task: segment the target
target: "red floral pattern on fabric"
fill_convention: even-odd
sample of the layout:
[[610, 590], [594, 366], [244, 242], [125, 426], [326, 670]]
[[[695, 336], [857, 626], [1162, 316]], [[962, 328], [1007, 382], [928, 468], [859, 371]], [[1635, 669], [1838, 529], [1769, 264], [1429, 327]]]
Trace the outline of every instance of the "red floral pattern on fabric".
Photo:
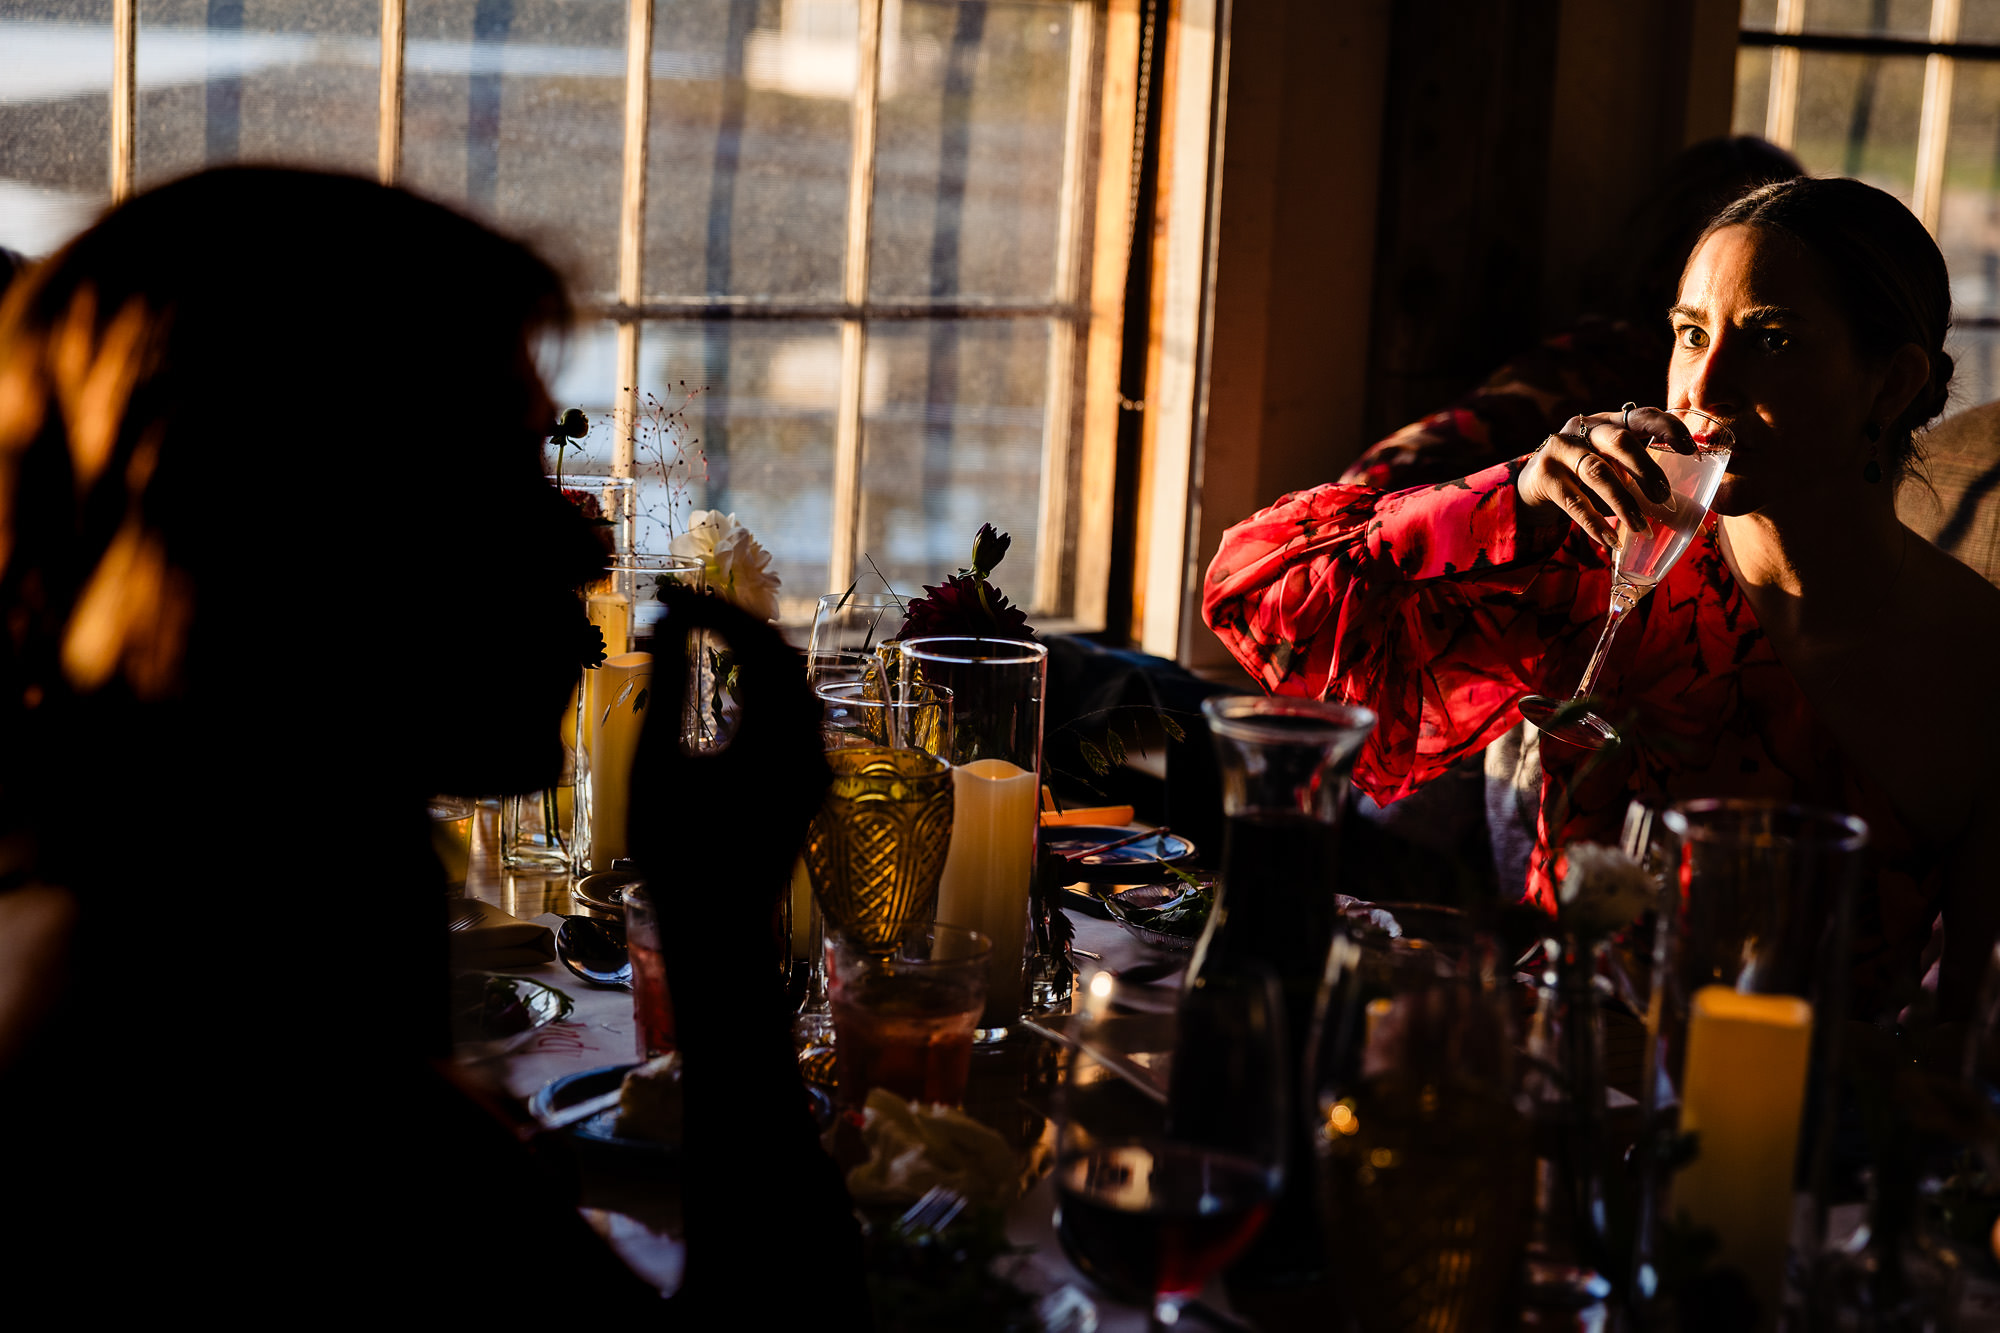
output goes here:
[[[1203, 616], [1238, 660], [1270, 690], [1372, 707], [1381, 719], [1355, 765], [1355, 784], [1380, 804], [1404, 797], [1518, 723], [1518, 700], [1530, 692], [1565, 698], [1574, 689], [1602, 627], [1612, 577], [1603, 551], [1573, 528], [1525, 525], [1514, 488], [1523, 458], [1451, 482], [1388, 493], [1340, 483], [1294, 493], [1228, 531], [1206, 577]], [[1940, 869], [1917, 849], [1885, 803], [1861, 784], [1775, 654], [1721, 554], [1711, 518], [1661, 585], [1627, 617], [1597, 690], [1628, 744], [1592, 767], [1588, 753], [1545, 738], [1541, 818], [1524, 897], [1553, 911], [1552, 849], [1580, 840], [1616, 843], [1628, 802], [1730, 795], [1787, 800], [1859, 814], [1870, 823], [1878, 872], [1875, 889], [1858, 907], [1855, 966], [1863, 986], [1885, 983], [1891, 970], [1911, 975], [1936, 915]]]

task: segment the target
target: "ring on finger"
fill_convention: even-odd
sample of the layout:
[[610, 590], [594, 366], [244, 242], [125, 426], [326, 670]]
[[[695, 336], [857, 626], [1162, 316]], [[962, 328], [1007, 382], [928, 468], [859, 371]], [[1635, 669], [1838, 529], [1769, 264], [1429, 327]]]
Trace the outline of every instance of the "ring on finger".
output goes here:
[[1627, 431], [1631, 430], [1629, 419], [1630, 412], [1636, 408], [1637, 404], [1629, 401], [1621, 408], [1621, 428]]

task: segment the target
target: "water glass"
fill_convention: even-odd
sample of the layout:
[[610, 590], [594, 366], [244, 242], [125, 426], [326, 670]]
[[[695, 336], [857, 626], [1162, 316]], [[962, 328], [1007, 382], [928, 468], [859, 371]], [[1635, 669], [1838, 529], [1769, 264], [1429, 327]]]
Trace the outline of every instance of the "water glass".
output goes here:
[[1316, 1116], [1313, 1139], [1330, 1265], [1363, 1333], [1492, 1329], [1517, 1272], [1533, 1214], [1534, 1157], [1530, 1117], [1518, 1086], [1512, 1006], [1486, 951], [1437, 949], [1417, 941], [1339, 939], [1332, 948], [1314, 1075]]
[[838, 1100], [846, 1107], [860, 1107], [871, 1090], [880, 1086], [909, 1101], [957, 1106], [964, 1100], [975, 1022], [984, 1004], [990, 941], [975, 931], [924, 921], [897, 921], [864, 937], [838, 932], [829, 935], [826, 946], [835, 1042]]
[[428, 806], [432, 832], [432, 846], [445, 872], [447, 887], [462, 888], [467, 881], [471, 851], [472, 825], [476, 807], [473, 801], [451, 796], [438, 796], [431, 799]]
[[894, 678], [951, 691], [953, 715], [948, 749], [955, 792], [950, 848], [938, 890], [938, 920], [979, 930], [993, 941], [992, 970], [979, 1040], [1002, 1040], [1018, 1023], [1029, 1002], [1028, 984], [1049, 948], [1045, 912], [1035, 913], [1034, 879], [1039, 825], [1041, 750], [1047, 650], [1039, 644], [1007, 640], [954, 637], [908, 639], [895, 646]]

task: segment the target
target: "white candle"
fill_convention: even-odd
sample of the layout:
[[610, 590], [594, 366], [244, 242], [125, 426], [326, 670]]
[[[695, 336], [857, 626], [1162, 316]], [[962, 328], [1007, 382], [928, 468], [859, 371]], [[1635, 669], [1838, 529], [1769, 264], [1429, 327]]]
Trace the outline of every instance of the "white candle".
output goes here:
[[937, 922], [978, 930], [992, 940], [988, 993], [982, 1027], [1010, 1027], [1019, 1017], [1024, 997], [1022, 970], [1025, 949], [1029, 895], [1034, 860], [1039, 787], [1034, 773], [1002, 759], [981, 759], [954, 768], [954, 824], [938, 895]]
[[1714, 1263], [1739, 1270], [1749, 1282], [1762, 1310], [1759, 1327], [1775, 1328], [1792, 1219], [1794, 1170], [1811, 1046], [1812, 1010], [1805, 1001], [1789, 996], [1740, 994], [1726, 987], [1710, 986], [1694, 997], [1685, 1060], [1681, 1131], [1697, 1134], [1697, 1157], [1673, 1179], [1672, 1207], [1698, 1225], [1713, 1228], [1721, 1243]]
[[649, 703], [653, 659], [650, 653], [625, 653], [610, 657], [599, 667], [585, 672], [585, 715], [581, 742], [590, 782], [589, 834], [591, 867], [596, 870], [608, 869], [613, 859], [628, 854], [627, 825], [631, 771], [639, 737]]

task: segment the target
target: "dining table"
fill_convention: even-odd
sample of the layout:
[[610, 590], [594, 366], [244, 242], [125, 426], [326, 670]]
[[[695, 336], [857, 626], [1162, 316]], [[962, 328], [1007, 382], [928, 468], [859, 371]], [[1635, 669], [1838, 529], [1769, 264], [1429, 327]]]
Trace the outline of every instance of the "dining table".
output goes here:
[[[1069, 1261], [1056, 1234], [1051, 1103], [1070, 1053], [1049, 1036], [1024, 1027], [999, 1044], [975, 1048], [964, 1107], [966, 1114], [1000, 1132], [1040, 1173], [1034, 1184], [1005, 1211], [1007, 1239], [1017, 1253], [1000, 1261], [1009, 1280], [1035, 1300], [1051, 1333], [1120, 1333], [1147, 1328], [1147, 1310], [1103, 1291]], [[641, 1059], [631, 992], [587, 983], [553, 961], [507, 972], [560, 990], [574, 1001], [568, 1016], [538, 1028], [510, 1050], [481, 1059], [485, 1076], [525, 1103], [555, 1080]], [[579, 1151], [580, 1208], [586, 1220], [634, 1271], [669, 1295], [679, 1286], [683, 1270], [678, 1191], [673, 1172], [654, 1162], [623, 1160], [615, 1152]], [[475, 811], [467, 878], [453, 893], [496, 906], [516, 919], [556, 929], [565, 915], [602, 915], [574, 896], [574, 879], [560, 871], [505, 867], [500, 854], [498, 809], [483, 803]], [[1072, 954], [1083, 988], [1097, 971], [1119, 972], [1172, 959], [1089, 910], [1080, 892], [1062, 909], [1073, 930]], [[1235, 1330], [1251, 1327], [1236, 1316], [1219, 1277], [1182, 1314], [1189, 1327]], [[1170, 971], [1150, 984], [1175, 986], [1180, 974]]]

